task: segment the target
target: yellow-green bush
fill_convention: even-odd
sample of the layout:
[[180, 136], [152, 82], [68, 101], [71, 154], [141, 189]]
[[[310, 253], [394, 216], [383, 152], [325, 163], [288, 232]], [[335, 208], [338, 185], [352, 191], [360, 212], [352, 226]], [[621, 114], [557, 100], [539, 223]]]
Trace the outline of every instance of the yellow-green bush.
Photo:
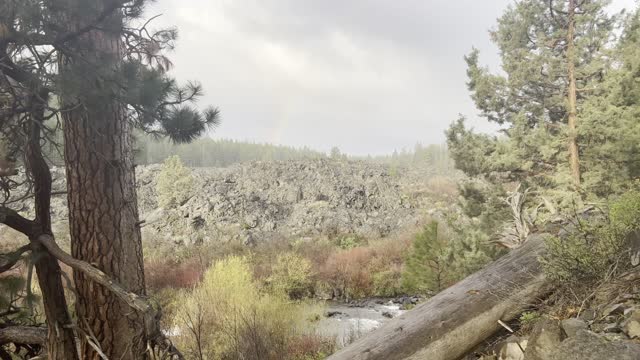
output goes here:
[[273, 291], [277, 294], [284, 294], [291, 299], [302, 299], [308, 297], [313, 294], [312, 267], [311, 262], [303, 257], [293, 252], [288, 252], [278, 256], [275, 264], [273, 267], [271, 276], [269, 278], [269, 282]]
[[373, 281], [374, 293], [376, 296], [389, 297], [394, 297], [399, 295], [403, 293], [401, 283], [402, 276], [402, 272], [398, 269], [389, 269], [389, 270], [373, 273]]
[[158, 176], [156, 188], [159, 206], [172, 208], [181, 205], [189, 199], [194, 189], [194, 179], [190, 169], [184, 166], [178, 156], [171, 156], [165, 160], [162, 170]]
[[[298, 340], [309, 336], [306, 330], [312, 327], [309, 319], [317, 319], [321, 309], [316, 306], [290, 302], [284, 295], [263, 293], [252, 277], [252, 271], [248, 261], [241, 257], [229, 257], [214, 264], [206, 273], [201, 285], [184, 295], [182, 306], [177, 310], [174, 319], [174, 328], [178, 334], [175, 341], [186, 352], [188, 357], [194, 359], [292, 359], [320, 352], [318, 348], [310, 349], [304, 354], [292, 356], [291, 352]], [[328, 345], [320, 340], [319, 344]]]

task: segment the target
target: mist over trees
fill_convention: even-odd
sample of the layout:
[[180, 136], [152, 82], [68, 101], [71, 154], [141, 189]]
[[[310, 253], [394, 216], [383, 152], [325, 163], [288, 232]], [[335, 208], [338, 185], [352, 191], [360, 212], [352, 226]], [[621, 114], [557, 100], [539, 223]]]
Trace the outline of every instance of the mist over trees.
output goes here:
[[290, 160], [315, 159], [327, 157], [324, 153], [306, 148], [297, 148], [286, 146], [263, 143], [252, 143], [227, 139], [214, 139], [206, 137], [184, 144], [176, 144], [168, 140], [157, 140], [149, 136], [142, 135], [136, 138], [136, 164], [144, 165], [161, 163], [171, 156], [178, 156], [187, 167], [225, 167], [237, 163], [253, 161]]
[[324, 159], [343, 160], [362, 160], [386, 164], [396, 167], [400, 166], [411, 167], [425, 167], [442, 174], [449, 174], [454, 172], [454, 164], [446, 145], [428, 145], [416, 144], [411, 150], [403, 149], [388, 155], [372, 156], [351, 156], [341, 151], [338, 147], [333, 147], [328, 154], [305, 147], [299, 148], [288, 146], [265, 143], [256, 143], [226, 139], [216, 139], [204, 137], [188, 143], [178, 144], [165, 139], [158, 139], [145, 134], [141, 134], [136, 137], [136, 148], [135, 155], [137, 164], [145, 165], [162, 163], [172, 156], [178, 156], [185, 165], [191, 167], [224, 167], [239, 163], [251, 161], [273, 161], [296, 160]]

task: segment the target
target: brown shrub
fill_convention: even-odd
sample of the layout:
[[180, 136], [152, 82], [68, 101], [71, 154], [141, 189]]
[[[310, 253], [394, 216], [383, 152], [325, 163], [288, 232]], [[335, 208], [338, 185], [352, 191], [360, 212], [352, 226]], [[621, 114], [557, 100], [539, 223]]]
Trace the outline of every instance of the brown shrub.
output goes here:
[[200, 282], [204, 273], [206, 266], [197, 258], [191, 258], [179, 262], [171, 259], [163, 260], [156, 259], [150, 261], [145, 264], [145, 275], [147, 288], [155, 291], [167, 288], [173, 288], [178, 289], [191, 288]]
[[323, 359], [330, 354], [334, 353], [336, 349], [335, 339], [330, 338], [315, 334], [306, 334], [304, 335], [297, 336], [291, 339], [288, 345], [288, 359], [302, 359], [306, 360], [319, 359]]
[[330, 255], [322, 268], [320, 272], [320, 280], [329, 286], [333, 293], [333, 298], [342, 298], [347, 299], [359, 298], [371, 295], [373, 288], [373, 282], [369, 268], [374, 252], [369, 247], [360, 247], [347, 250], [337, 250]]

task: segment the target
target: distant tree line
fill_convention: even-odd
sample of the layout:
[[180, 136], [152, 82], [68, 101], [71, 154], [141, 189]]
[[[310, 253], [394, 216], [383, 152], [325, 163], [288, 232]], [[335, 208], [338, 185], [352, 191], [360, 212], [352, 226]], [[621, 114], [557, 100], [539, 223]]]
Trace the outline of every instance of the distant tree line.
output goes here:
[[151, 136], [145, 134], [136, 137], [136, 163], [142, 165], [163, 163], [166, 159], [177, 155], [186, 166], [193, 167], [224, 167], [238, 163], [253, 161], [274, 161], [316, 159], [328, 158], [342, 160], [365, 160], [394, 166], [419, 167], [429, 168], [438, 173], [449, 173], [454, 171], [454, 163], [448, 152], [446, 145], [428, 145], [416, 144], [412, 151], [404, 149], [400, 152], [396, 151], [391, 155], [375, 156], [350, 156], [340, 151], [337, 147], [333, 147], [329, 154], [306, 147], [299, 148], [288, 146], [265, 143], [257, 143], [225, 139], [201, 138], [190, 143], [176, 144], [167, 139], [156, 140]]
[[369, 156], [364, 159], [390, 165], [393, 167], [422, 167], [427, 168], [438, 174], [453, 174], [455, 171], [455, 162], [451, 157], [448, 149], [445, 144], [435, 145], [437, 144], [424, 145], [419, 143], [414, 146], [413, 150], [402, 149], [400, 152], [394, 151], [391, 155]]
[[316, 159], [327, 157], [324, 153], [310, 149], [306, 147], [301, 148], [263, 143], [255, 143], [224, 139], [202, 138], [187, 144], [175, 144], [168, 140], [156, 140], [146, 134], [136, 138], [137, 149], [136, 156], [137, 164], [143, 165], [161, 163], [171, 156], [178, 155], [184, 164], [191, 167], [223, 167], [238, 163], [258, 160], [262, 161]]

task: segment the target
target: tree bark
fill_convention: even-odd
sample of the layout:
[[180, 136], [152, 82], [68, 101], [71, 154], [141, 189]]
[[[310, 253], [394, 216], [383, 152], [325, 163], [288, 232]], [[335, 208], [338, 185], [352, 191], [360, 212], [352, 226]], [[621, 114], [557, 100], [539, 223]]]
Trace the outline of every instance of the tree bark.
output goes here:
[[471, 350], [482, 341], [500, 329], [498, 320], [509, 321], [542, 296], [549, 292], [551, 288], [545, 278], [538, 260], [544, 249], [544, 243], [541, 235], [533, 235], [519, 248], [512, 251], [480, 271], [438, 294], [426, 302], [387, 323], [382, 327], [331, 356], [329, 360], [392, 360], [405, 359], [456, 360]]
[[[89, 80], [96, 83], [96, 89], [101, 95], [86, 97], [78, 95], [83, 106], [77, 108], [64, 114], [65, 161], [66, 165], [70, 230], [72, 255], [76, 258], [94, 265], [132, 292], [141, 295], [145, 294], [144, 272], [140, 229], [137, 225], [138, 217], [133, 160], [131, 128], [124, 108], [107, 89], [100, 89], [103, 80], [97, 75]], [[73, 271], [78, 297], [76, 304], [79, 325], [88, 333], [95, 335], [103, 352], [111, 359], [144, 359], [147, 342], [147, 337], [142, 314], [133, 310], [109, 290], [88, 278], [84, 273]], [[61, 60], [61, 72], [73, 74], [75, 68], [85, 66], [82, 61], [95, 61], [96, 73], [116, 72], [121, 62], [123, 46], [120, 31], [116, 30], [123, 20], [118, 10], [105, 19], [111, 30], [91, 30], [81, 36], [71, 54], [83, 54]], [[100, 359], [95, 350], [86, 343], [81, 346], [81, 358], [86, 359]], [[62, 101], [74, 102], [79, 99], [66, 99]], [[78, 29], [83, 24], [74, 24]], [[109, 6], [104, 0], [103, 7]]]
[[44, 309], [47, 321], [48, 332], [46, 345], [48, 358], [52, 360], [70, 360], [79, 359], [73, 330], [70, 326], [72, 322], [69, 314], [61, 276], [61, 269], [57, 260], [36, 242], [37, 237], [43, 234], [52, 234], [50, 210], [52, 179], [49, 167], [42, 154], [41, 143], [41, 130], [44, 120], [44, 103], [48, 97], [47, 91], [36, 91], [30, 97], [31, 118], [26, 126], [28, 134], [28, 141], [26, 153], [27, 167], [33, 180], [35, 213], [34, 230], [29, 236], [39, 286], [41, 290]]
[[569, 0], [568, 16], [567, 49], [568, 79], [569, 80], [568, 97], [568, 146], [570, 161], [570, 165], [571, 175], [575, 186], [579, 188], [581, 181], [581, 175], [579, 157], [579, 151], [577, 141], [577, 92], [575, 66], [575, 17], [576, 7], [575, 0]]

